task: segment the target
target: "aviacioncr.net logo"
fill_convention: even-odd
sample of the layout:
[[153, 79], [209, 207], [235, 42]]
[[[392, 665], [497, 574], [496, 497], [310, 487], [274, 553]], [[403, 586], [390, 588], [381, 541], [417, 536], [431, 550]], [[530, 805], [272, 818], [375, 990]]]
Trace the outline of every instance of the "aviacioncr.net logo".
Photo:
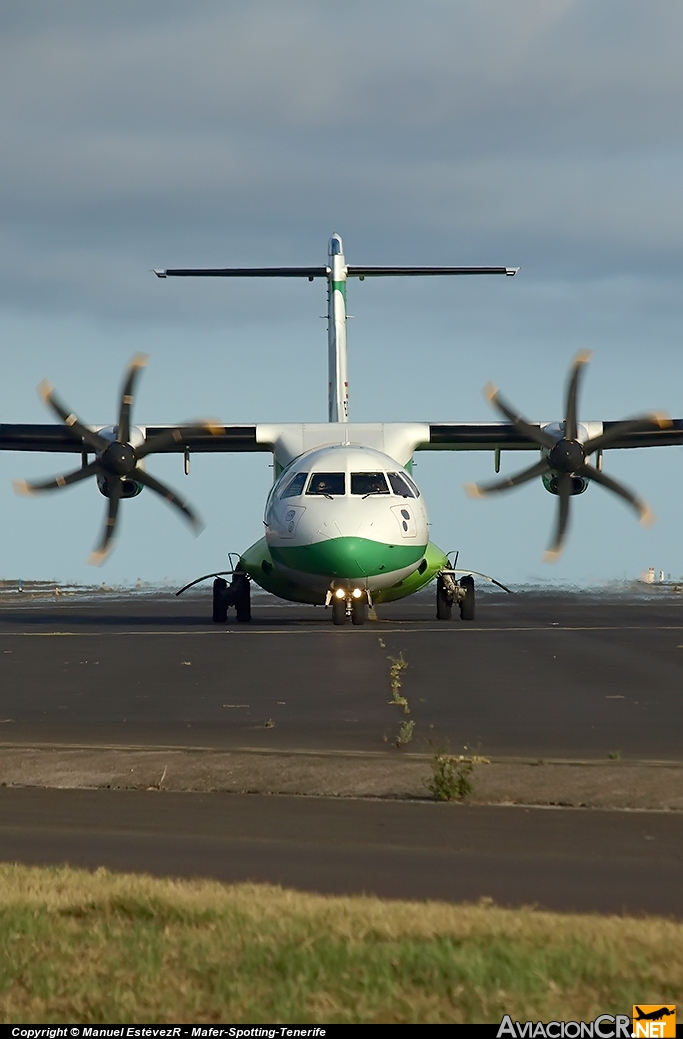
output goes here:
[[546, 1023], [539, 1021], [513, 1022], [509, 1015], [504, 1015], [496, 1035], [497, 1039], [506, 1035], [528, 1039], [537, 1039], [537, 1037], [549, 1037], [549, 1039], [608, 1039], [631, 1039], [632, 1035], [631, 1018], [627, 1015], [617, 1015], [601, 1014], [591, 1022], [579, 1021], [553, 1021]]
[[633, 1039], [675, 1039], [676, 1033], [676, 1006], [672, 1004], [642, 1004], [633, 1006], [633, 1024], [632, 1035]]

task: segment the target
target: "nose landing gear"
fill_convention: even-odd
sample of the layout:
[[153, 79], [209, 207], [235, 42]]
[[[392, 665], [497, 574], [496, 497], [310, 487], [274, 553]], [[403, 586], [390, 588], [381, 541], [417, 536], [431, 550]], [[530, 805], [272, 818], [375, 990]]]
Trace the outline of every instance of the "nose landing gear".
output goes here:
[[332, 621], [335, 626], [344, 625], [350, 616], [353, 626], [362, 626], [367, 621], [368, 607], [372, 605], [370, 594], [367, 590], [356, 588], [350, 589], [340, 587], [328, 591], [326, 605], [332, 605]]

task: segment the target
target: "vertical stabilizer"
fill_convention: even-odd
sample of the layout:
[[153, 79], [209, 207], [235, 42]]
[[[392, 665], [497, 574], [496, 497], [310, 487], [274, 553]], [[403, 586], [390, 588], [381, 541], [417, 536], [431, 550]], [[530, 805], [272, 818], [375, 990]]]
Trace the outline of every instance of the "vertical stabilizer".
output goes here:
[[330, 239], [328, 250], [329, 263], [328, 286], [328, 349], [329, 397], [328, 418], [330, 422], [348, 422], [348, 381], [346, 327], [346, 289], [347, 269], [341, 237], [335, 232]]
[[365, 277], [394, 276], [477, 275], [483, 274], [514, 276], [519, 268], [472, 266], [359, 266], [346, 264], [341, 236], [335, 232], [330, 238], [328, 250], [328, 265], [316, 267], [202, 268], [163, 269], [153, 271], [158, 278], [177, 277], [301, 277], [312, 281], [317, 278], [325, 278], [328, 283], [328, 341], [329, 393], [328, 420], [334, 423], [348, 423], [348, 388], [346, 322], [346, 285], [348, 277], [355, 277], [362, 281]]

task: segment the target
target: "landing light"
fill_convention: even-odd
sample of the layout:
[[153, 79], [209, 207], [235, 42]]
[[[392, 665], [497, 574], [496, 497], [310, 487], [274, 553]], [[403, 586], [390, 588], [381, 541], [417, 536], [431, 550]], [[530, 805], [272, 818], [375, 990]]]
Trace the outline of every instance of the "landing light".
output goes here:
[[353, 598], [357, 599], [361, 597], [362, 593], [361, 589], [357, 588], [353, 588], [352, 594]]
[[345, 593], [344, 589], [340, 588], [338, 588], [335, 592], [335, 596], [339, 599], [341, 599], [345, 597]]

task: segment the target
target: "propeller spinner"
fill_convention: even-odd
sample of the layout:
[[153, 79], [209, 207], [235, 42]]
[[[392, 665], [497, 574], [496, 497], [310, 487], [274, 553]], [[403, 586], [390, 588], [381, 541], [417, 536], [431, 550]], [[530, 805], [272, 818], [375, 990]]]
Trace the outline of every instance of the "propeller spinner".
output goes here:
[[[166, 430], [137, 446], [131, 444], [131, 408], [133, 403], [135, 384], [141, 370], [147, 363], [147, 355], [137, 354], [129, 364], [122, 389], [116, 437], [113, 441], [87, 427], [55, 396], [52, 385], [46, 380], [39, 385], [38, 391], [43, 400], [82, 441], [89, 451], [95, 451], [96, 457], [93, 461], [72, 472], [39, 482], [14, 481], [15, 492], [23, 494], [31, 494], [60, 489], [93, 476], [98, 479], [108, 499], [108, 508], [103, 534], [99, 545], [90, 556], [88, 562], [95, 565], [101, 564], [111, 549], [117, 521], [120, 500], [124, 495], [124, 484], [131, 481], [149, 488], [180, 511], [198, 533], [201, 529], [201, 522], [192, 508], [168, 487], [148, 474], [139, 464], [147, 455], [165, 450], [182, 441], [182, 434], [177, 428]], [[207, 422], [189, 428], [189, 432], [210, 430], [215, 433], [217, 426]]]
[[569, 517], [570, 500], [574, 491], [574, 478], [579, 477], [594, 481], [620, 497], [635, 509], [644, 525], [654, 523], [654, 514], [643, 500], [619, 482], [607, 476], [598, 468], [588, 463], [587, 458], [615, 444], [624, 434], [650, 428], [654, 425], [664, 428], [671, 424], [671, 419], [660, 413], [653, 413], [614, 424], [608, 432], [581, 442], [578, 438], [577, 403], [579, 384], [583, 369], [592, 357], [589, 351], [580, 351], [575, 358], [570, 369], [567, 391], [563, 435], [557, 438], [539, 426], [529, 423], [506, 403], [495, 386], [490, 383], [484, 388], [484, 393], [490, 404], [499, 411], [513, 424], [517, 431], [540, 446], [544, 452], [541, 460], [530, 467], [510, 477], [485, 485], [471, 484], [464, 487], [469, 496], [478, 497], [516, 487], [539, 476], [550, 475], [559, 499], [558, 515], [554, 537], [551, 545], [544, 555], [544, 561], [554, 562], [563, 550]]

